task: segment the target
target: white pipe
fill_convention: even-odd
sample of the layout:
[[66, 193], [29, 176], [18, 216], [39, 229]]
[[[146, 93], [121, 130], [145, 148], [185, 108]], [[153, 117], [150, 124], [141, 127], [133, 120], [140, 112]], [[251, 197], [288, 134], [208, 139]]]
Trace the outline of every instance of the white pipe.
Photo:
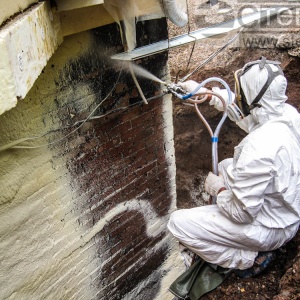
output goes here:
[[138, 82], [136, 77], [131, 63], [129, 63], [129, 69], [133, 79], [134, 83], [135, 83], [141, 97], [145, 104], [148, 104], [148, 102], [145, 97], [141, 88]]
[[188, 17], [186, 13], [179, 8], [176, 2], [176, 0], [162, 0], [163, 9], [167, 18], [173, 23], [179, 27], [182, 27], [186, 25], [188, 21]]

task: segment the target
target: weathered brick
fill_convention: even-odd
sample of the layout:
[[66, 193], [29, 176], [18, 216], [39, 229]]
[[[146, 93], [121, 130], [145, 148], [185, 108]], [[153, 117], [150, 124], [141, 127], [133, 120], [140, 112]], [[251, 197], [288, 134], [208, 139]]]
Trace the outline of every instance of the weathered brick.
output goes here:
[[[40, 77], [28, 98], [24, 99], [14, 111], [1, 119], [1, 135], [9, 141], [14, 139], [12, 135], [23, 136], [37, 136], [48, 129], [51, 134], [46, 137], [50, 145], [42, 149], [18, 151], [8, 151], [5, 155], [10, 163], [0, 161], [0, 172], [5, 164], [3, 177], [5, 192], [4, 199], [9, 199], [19, 215], [5, 233], [10, 237], [18, 237], [18, 241], [11, 238], [5, 241], [16, 257], [0, 249], [1, 260], [6, 266], [0, 279], [2, 290], [10, 289], [4, 298], [14, 294], [16, 298], [24, 298], [23, 290], [29, 291], [28, 298], [58, 299], [62, 297], [70, 299], [120, 299], [128, 293], [143, 295], [143, 291], [136, 287], [149, 285], [148, 278], [159, 273], [168, 251], [162, 245], [167, 232], [165, 222], [169, 207], [175, 199], [167, 190], [171, 180], [175, 182], [174, 178], [168, 178], [168, 155], [165, 135], [166, 120], [170, 120], [172, 112], [163, 112], [164, 102], [162, 98], [150, 101], [148, 105], [141, 104], [103, 116], [112, 110], [128, 106], [141, 100], [130, 74], [122, 73], [114, 91], [110, 93], [119, 75], [120, 66], [113, 66], [106, 51], [115, 51], [120, 46], [119, 33], [114, 24], [103, 28], [68, 37]], [[165, 74], [167, 55], [159, 54], [140, 61], [141, 65], [155, 74]], [[166, 30], [166, 19], [139, 22], [140, 38], [144, 36], [141, 32], [147, 31], [148, 39], [155, 27], [151, 40], [155, 42], [161, 30]], [[161, 93], [159, 84], [154, 84], [145, 79], [140, 81], [146, 96], [151, 97]], [[160, 231], [156, 233], [149, 232], [149, 227], [154, 218], [160, 225]], [[88, 121], [82, 123], [97, 105], [109, 94], [108, 97]], [[153, 286], [153, 297], [144, 299], [153, 299], [160, 286], [160, 277]], [[7, 277], [17, 275], [15, 284]], [[21, 232], [14, 232], [16, 225]], [[11, 285], [3, 281], [4, 276]], [[164, 26], [152, 26], [158, 23]], [[104, 45], [105, 50], [98, 51]], [[3, 205], [3, 211], [9, 207]], [[23, 269], [21, 273], [15, 271]]]

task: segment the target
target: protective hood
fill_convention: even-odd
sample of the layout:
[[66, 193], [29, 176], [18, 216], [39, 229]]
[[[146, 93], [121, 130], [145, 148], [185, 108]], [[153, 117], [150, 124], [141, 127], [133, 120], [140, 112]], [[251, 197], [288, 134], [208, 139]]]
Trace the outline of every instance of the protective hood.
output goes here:
[[[283, 122], [294, 128], [295, 133], [300, 137], [299, 121], [299, 117], [296, 110], [285, 102], [288, 98], [286, 95], [287, 79], [282, 75], [278, 75], [272, 82], [263, 95], [259, 102], [260, 107], [256, 107], [250, 111], [250, 115], [249, 115], [236, 124], [248, 133], [269, 121]], [[241, 86], [248, 104], [250, 105], [253, 100], [258, 94], [268, 79], [268, 73], [266, 68], [260, 69], [258, 64], [256, 64], [246, 73], [240, 78]], [[270, 66], [275, 73], [278, 69], [277, 66], [270, 64]]]

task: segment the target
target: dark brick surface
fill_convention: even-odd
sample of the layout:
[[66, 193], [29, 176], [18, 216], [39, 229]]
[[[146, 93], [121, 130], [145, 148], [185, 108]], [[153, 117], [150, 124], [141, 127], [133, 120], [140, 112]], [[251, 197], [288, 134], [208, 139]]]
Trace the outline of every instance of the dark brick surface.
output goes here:
[[[78, 222], [84, 226], [92, 228], [117, 207], [138, 201], [143, 206], [135, 208], [130, 206], [119, 213], [113, 214], [94, 239], [97, 249], [97, 255], [103, 262], [96, 283], [101, 291], [96, 299], [120, 299], [137, 287], [143, 280], [152, 274], [157, 279], [145, 286], [145, 294], [154, 296], [159, 287], [159, 267], [163, 262], [168, 252], [166, 243], [159, 248], [155, 247], [165, 236], [167, 231], [166, 226], [159, 234], [147, 235], [148, 224], [154, 218], [162, 218], [168, 214], [172, 198], [169, 188], [170, 180], [167, 169], [164, 134], [164, 123], [161, 98], [152, 101], [147, 105], [143, 104], [130, 75], [124, 71], [111, 95], [97, 111], [96, 116], [135, 103], [139, 105], [112, 113], [102, 118], [91, 119], [74, 134], [70, 135], [67, 142], [60, 143], [61, 155], [65, 160], [72, 177], [71, 185], [77, 193], [76, 206], [81, 212]], [[117, 78], [119, 69], [114, 69], [110, 62], [92, 48], [74, 61], [70, 62], [61, 73], [57, 85], [62, 91], [72, 85], [75, 95], [86, 83], [90, 87], [81, 98], [66, 97], [63, 103], [58, 103], [59, 117], [64, 126], [84, 119], [94, 107], [85, 103], [85, 96], [94, 95], [97, 103], [101, 102], [110, 91]], [[141, 38], [138, 43], [143, 45], [166, 37], [166, 24], [164, 19], [138, 23], [138, 34]], [[120, 40], [115, 38], [118, 34], [114, 25], [93, 30], [94, 48], [100, 45], [112, 53], [120, 44]], [[164, 76], [167, 55], [163, 53], [143, 60], [138, 63], [159, 77]], [[159, 85], [146, 79], [138, 79], [147, 98], [161, 93]], [[151, 214], [144, 206], [146, 202], [151, 209]], [[144, 297], [142, 289], [136, 299]], [[75, 116], [71, 121], [69, 112], [74, 112]], [[75, 128], [69, 128], [64, 134], [71, 132]], [[161, 226], [165, 226], [164, 220]]]

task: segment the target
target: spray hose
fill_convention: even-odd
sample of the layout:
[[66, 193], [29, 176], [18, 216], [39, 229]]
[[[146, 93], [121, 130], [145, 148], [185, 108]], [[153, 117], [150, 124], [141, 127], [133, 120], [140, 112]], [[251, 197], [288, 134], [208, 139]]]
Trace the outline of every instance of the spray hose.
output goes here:
[[[218, 146], [219, 134], [222, 127], [227, 117], [227, 106], [232, 103], [232, 95], [229, 87], [227, 83], [223, 80], [216, 77], [212, 77], [205, 80], [197, 86], [193, 92], [187, 93], [183, 91], [181, 87], [175, 84], [171, 84], [167, 85], [169, 91], [177, 97], [182, 100], [183, 100], [183, 104], [191, 106], [195, 108], [197, 114], [207, 129], [211, 137], [212, 147], [212, 172], [216, 175], [218, 175]], [[220, 99], [223, 105], [223, 114], [214, 132], [201, 112], [198, 105], [204, 102], [208, 99], [208, 95], [216, 96], [219, 100]], [[218, 82], [222, 84], [226, 88], [228, 95], [228, 104], [219, 94], [209, 90], [205, 92], [196, 93], [200, 90], [200, 88], [206, 86], [204, 85], [210, 82]], [[216, 204], [216, 197], [213, 197], [212, 202]]]

